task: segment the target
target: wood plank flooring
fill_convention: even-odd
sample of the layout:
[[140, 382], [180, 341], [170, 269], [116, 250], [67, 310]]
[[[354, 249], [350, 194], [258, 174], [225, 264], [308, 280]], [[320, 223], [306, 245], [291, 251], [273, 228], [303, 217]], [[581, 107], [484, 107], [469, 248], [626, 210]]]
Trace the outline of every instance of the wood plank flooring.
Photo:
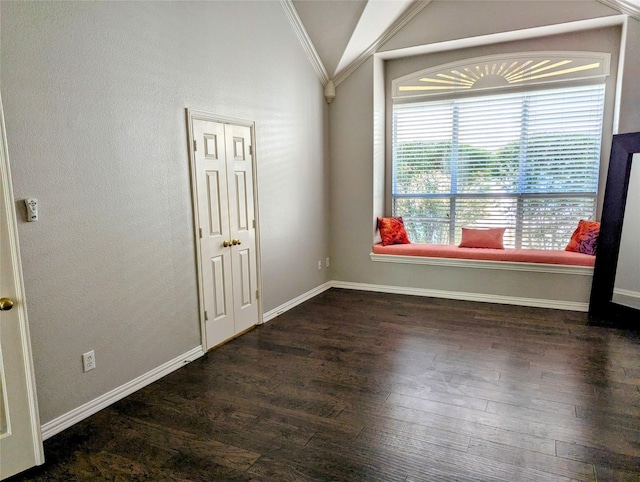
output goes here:
[[332, 289], [225, 345], [45, 442], [47, 463], [14, 480], [178, 481], [253, 480], [472, 481], [640, 480], [640, 336], [633, 332], [590, 326], [582, 313]]

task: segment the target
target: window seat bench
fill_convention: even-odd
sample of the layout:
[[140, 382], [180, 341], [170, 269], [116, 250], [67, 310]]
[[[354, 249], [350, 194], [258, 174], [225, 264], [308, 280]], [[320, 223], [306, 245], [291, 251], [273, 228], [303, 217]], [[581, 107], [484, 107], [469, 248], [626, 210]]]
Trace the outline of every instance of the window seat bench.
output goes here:
[[485, 261], [511, 262], [593, 267], [595, 262], [595, 256], [575, 252], [556, 250], [512, 249], [462, 248], [452, 245], [424, 244], [412, 243], [410, 244], [398, 244], [385, 246], [378, 244], [374, 244], [372, 255], [382, 255], [439, 258]]

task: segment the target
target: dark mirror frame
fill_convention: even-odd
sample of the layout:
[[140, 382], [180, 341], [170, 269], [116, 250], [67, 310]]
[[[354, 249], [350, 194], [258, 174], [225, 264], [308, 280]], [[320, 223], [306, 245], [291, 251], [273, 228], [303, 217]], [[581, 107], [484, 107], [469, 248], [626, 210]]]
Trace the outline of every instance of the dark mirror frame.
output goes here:
[[589, 309], [589, 316], [592, 321], [598, 324], [612, 325], [628, 328], [640, 328], [640, 310], [635, 309], [612, 302], [618, 260], [627, 195], [633, 155], [640, 152], [640, 132], [632, 133], [613, 135], [611, 153], [606, 184], [600, 231], [598, 241]]

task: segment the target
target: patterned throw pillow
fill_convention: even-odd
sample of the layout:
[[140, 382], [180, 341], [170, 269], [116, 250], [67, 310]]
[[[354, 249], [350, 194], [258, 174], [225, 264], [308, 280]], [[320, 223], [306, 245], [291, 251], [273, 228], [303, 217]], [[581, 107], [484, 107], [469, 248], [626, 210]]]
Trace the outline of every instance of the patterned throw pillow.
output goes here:
[[580, 220], [576, 229], [573, 233], [569, 242], [564, 250], [591, 255], [596, 255], [598, 237], [600, 228], [600, 222], [594, 221]]
[[395, 244], [411, 244], [405, 229], [402, 217], [391, 217], [389, 218], [378, 218], [377, 220], [383, 246]]

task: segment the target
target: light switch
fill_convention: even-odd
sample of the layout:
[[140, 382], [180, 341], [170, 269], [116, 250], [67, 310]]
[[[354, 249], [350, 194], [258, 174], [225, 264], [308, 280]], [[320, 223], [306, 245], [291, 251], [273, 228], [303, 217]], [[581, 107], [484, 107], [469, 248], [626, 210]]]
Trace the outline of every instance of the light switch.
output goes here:
[[27, 221], [33, 222], [38, 220], [38, 204], [37, 199], [31, 198], [24, 200], [26, 206], [27, 212]]

